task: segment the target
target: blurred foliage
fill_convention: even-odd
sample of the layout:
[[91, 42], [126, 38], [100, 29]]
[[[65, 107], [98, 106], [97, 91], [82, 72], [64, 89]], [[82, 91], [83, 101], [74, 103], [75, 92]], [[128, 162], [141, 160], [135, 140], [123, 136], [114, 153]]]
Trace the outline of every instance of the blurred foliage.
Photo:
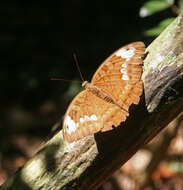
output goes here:
[[179, 0], [178, 4], [180, 12], [181, 14], [183, 11], [183, 0]]
[[172, 171], [183, 174], [183, 163], [181, 163], [183, 162], [173, 161], [169, 163], [169, 166]]
[[174, 4], [174, 0], [150, 0], [146, 1], [143, 5], [140, 10], [140, 13], [139, 13], [141, 17], [144, 17], [152, 15], [160, 11], [162, 11], [170, 7]]
[[[179, 0], [176, 4], [174, 0], [149, 0], [145, 2], [140, 9], [139, 15], [143, 18], [145, 17], [152, 16], [161, 12], [165, 11], [169, 9], [171, 9], [172, 12], [175, 13], [175, 16], [182, 11], [183, 7], [183, 0]], [[156, 22], [156, 26], [149, 29], [145, 31], [144, 30], [144, 35], [148, 37], [157, 37], [172, 21], [176, 18], [174, 17], [168, 17], [170, 18], [165, 18], [161, 21], [160, 21], [158, 25]]]
[[165, 19], [162, 21], [155, 27], [145, 31], [144, 33], [145, 35], [150, 37], [157, 36], [174, 20], [174, 18], [168, 18], [166, 19]]
[[72, 95], [78, 94], [83, 88], [81, 85], [81, 83], [73, 81], [74, 82], [71, 82], [69, 87], [65, 94], [65, 98], [72, 97], [74, 96]]

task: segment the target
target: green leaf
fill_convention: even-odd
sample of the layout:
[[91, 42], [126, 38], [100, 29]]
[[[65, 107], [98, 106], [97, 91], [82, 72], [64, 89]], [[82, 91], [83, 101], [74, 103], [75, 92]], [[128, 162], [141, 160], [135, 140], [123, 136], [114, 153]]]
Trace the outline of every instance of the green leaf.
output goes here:
[[141, 8], [139, 13], [140, 17], [144, 17], [149, 16], [153, 14], [166, 9], [174, 4], [174, 0], [151, 0], [145, 3], [144, 4]]
[[158, 26], [145, 31], [144, 34], [145, 36], [149, 37], [153, 37], [158, 36], [171, 22], [176, 18], [171, 17], [173, 18], [168, 18], [160, 22]]

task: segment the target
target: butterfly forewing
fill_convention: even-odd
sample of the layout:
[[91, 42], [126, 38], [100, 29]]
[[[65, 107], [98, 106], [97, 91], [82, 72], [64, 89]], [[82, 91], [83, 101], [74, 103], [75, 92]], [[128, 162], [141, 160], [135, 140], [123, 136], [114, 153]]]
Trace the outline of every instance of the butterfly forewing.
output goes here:
[[[87, 90], [85, 90], [78, 94], [71, 103], [66, 113], [64, 118], [63, 129], [63, 134], [65, 139], [70, 142], [78, 140], [83, 137], [97, 132], [102, 131], [111, 130], [113, 126], [118, 126], [121, 122], [125, 121], [127, 116], [128, 116], [128, 112], [124, 111], [129, 109], [129, 107], [132, 103], [136, 104], [139, 102], [140, 96], [143, 88], [141, 79], [143, 58], [145, 51], [145, 47], [143, 42], [135, 42], [125, 46], [113, 53], [110, 57], [105, 60], [97, 70], [92, 79], [91, 84], [102, 90], [102, 92], [106, 92], [117, 104], [115, 105], [97, 96], [91, 92]], [[120, 107], [116, 105], [120, 105], [123, 109], [120, 109]]]
[[115, 52], [108, 58], [103, 62], [94, 75], [92, 79], [91, 83], [99, 87], [105, 91], [113, 97], [116, 102], [127, 110], [129, 109], [129, 107], [132, 103], [136, 104], [139, 102], [140, 96], [142, 92], [142, 80], [141, 82], [142, 66], [143, 62], [142, 58], [144, 57], [145, 49], [143, 42], [136, 42], [125, 46], [121, 48]]

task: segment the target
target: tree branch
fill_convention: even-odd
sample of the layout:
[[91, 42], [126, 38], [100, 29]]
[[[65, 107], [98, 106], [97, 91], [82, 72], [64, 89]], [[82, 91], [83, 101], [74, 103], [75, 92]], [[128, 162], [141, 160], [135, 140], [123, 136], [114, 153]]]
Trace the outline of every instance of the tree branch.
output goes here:
[[183, 17], [181, 14], [147, 49], [148, 54], [145, 60], [143, 77], [144, 87], [144, 96], [141, 97], [141, 103], [137, 106], [131, 106], [130, 111], [130, 115], [125, 123], [122, 123], [121, 126], [110, 131], [83, 138], [79, 141], [69, 144], [63, 140], [62, 132], [60, 132], [44, 145], [36, 155], [32, 158], [12, 177], [0, 188], [4, 190], [17, 189], [35, 190], [40, 189], [53, 189], [57, 190], [64, 189], [70, 189], [93, 190], [98, 188], [113, 172], [119, 168], [142, 146], [148, 142], [164, 128], [171, 121], [182, 111], [183, 101], [183, 88], [181, 87], [183, 80], [182, 76], [183, 74]]

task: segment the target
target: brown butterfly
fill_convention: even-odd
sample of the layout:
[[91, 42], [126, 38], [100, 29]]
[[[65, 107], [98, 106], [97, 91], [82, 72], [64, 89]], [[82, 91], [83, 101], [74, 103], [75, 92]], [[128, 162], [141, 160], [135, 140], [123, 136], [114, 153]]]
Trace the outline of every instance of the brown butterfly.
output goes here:
[[92, 78], [91, 83], [84, 81], [82, 85], [85, 89], [76, 96], [71, 103], [68, 108], [65, 115], [63, 125], [63, 133], [64, 139], [70, 142], [76, 141], [88, 135], [96, 133], [100, 131], [106, 131], [111, 130], [113, 126], [117, 127], [121, 122], [125, 121], [127, 116], [129, 115], [128, 110], [131, 104], [138, 104], [141, 95], [143, 90], [143, 85], [141, 79], [143, 59], [145, 52], [145, 46], [143, 42], [135, 42], [122, 47], [116, 51], [103, 62], [99, 67]]

